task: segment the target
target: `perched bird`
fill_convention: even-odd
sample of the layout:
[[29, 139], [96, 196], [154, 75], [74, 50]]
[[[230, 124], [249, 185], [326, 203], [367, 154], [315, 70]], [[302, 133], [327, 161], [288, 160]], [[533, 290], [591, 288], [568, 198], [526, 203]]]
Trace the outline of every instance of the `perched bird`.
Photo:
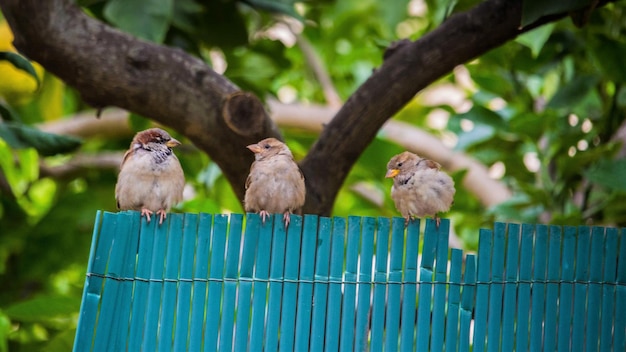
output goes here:
[[117, 181], [115, 194], [118, 208], [122, 210], [141, 210], [141, 216], [146, 216], [148, 223], [151, 219], [150, 216], [155, 212], [160, 217], [159, 224], [166, 218], [166, 214], [172, 206], [181, 201], [185, 182], [183, 171], [179, 162], [171, 148], [180, 145], [179, 141], [173, 138], [164, 130], [157, 128], [152, 128], [136, 134], [130, 146], [123, 159]]
[[246, 181], [246, 189], [244, 201], [245, 212], [259, 212], [263, 222], [272, 213], [284, 213], [283, 218], [287, 227], [290, 220], [290, 213], [303, 206], [305, 199], [305, 187], [304, 176], [296, 163], [290, 150], [285, 144], [274, 138], [267, 138], [255, 144], [247, 145], [248, 149], [255, 153], [255, 161], [251, 164], [250, 172]]
[[398, 210], [405, 219], [405, 225], [415, 217], [434, 216], [438, 228], [440, 223], [437, 213], [448, 211], [452, 205], [455, 192], [454, 182], [449, 175], [440, 170], [440, 164], [430, 160], [422, 158], [411, 152], [406, 151], [391, 158], [387, 166], [386, 178], [394, 178], [394, 183], [391, 189], [391, 196]]

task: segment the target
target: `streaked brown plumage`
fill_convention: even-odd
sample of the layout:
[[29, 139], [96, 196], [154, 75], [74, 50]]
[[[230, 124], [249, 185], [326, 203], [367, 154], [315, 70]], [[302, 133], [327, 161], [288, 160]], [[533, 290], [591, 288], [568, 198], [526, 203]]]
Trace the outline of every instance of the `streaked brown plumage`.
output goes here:
[[454, 182], [449, 175], [440, 170], [440, 164], [430, 160], [422, 158], [413, 153], [406, 151], [391, 158], [387, 166], [386, 177], [395, 179], [391, 191], [391, 196], [395, 203], [397, 209], [406, 220], [406, 224], [415, 217], [434, 216], [438, 227], [440, 220], [437, 213], [448, 211], [453, 203], [453, 198], [455, 193]]
[[180, 145], [180, 142], [173, 138], [164, 130], [157, 128], [152, 128], [136, 134], [128, 150], [125, 154], [121, 166], [115, 193], [118, 208], [122, 210], [136, 210], [141, 211], [141, 216], [146, 216], [148, 223], [152, 214], [156, 212], [160, 219], [158, 224], [162, 223], [171, 207], [181, 201], [185, 183], [184, 174], [179, 162], [171, 148]]
[[244, 202], [245, 212], [259, 212], [263, 222], [272, 213], [284, 213], [283, 218], [287, 227], [290, 220], [289, 215], [304, 205], [305, 197], [305, 187], [304, 176], [296, 163], [290, 150], [285, 144], [274, 138], [268, 138], [246, 147], [255, 153], [255, 160], [251, 166], [249, 175], [246, 181], [246, 189]]

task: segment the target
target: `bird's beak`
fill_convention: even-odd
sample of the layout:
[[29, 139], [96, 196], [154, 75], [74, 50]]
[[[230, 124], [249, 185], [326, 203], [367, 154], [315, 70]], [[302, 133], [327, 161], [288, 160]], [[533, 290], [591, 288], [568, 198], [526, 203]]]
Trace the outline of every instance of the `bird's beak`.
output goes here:
[[401, 171], [398, 169], [389, 169], [386, 174], [385, 177], [386, 178], [393, 178], [398, 175], [398, 173]]
[[245, 147], [247, 148], [256, 154], [257, 153], [261, 152], [262, 149], [260, 145], [258, 144], [252, 144]]
[[166, 142], [166, 146], [171, 147], [169, 148], [175, 147], [181, 145], [181, 143], [177, 140], [173, 138], [170, 139], [170, 140]]

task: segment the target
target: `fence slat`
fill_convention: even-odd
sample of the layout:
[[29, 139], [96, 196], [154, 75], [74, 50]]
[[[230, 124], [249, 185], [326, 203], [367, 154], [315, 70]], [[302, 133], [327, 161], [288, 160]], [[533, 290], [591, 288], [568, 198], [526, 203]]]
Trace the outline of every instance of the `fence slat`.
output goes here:
[[167, 228], [170, 219], [168, 218], [160, 226], [154, 219], [150, 222], [156, 226], [154, 235], [153, 252], [150, 273], [150, 281], [148, 284], [148, 296], [146, 306], [146, 316], [143, 335], [142, 351], [155, 351], [157, 347], [157, 339], [158, 325], [161, 307], [161, 302], [164, 273], [164, 266], [167, 243]]
[[589, 227], [582, 225], [579, 229], [577, 244], [575, 277], [576, 283], [574, 287], [574, 304], [572, 336], [572, 346], [584, 346], [585, 342], [585, 325], [586, 317], [587, 295], [587, 289], [588, 285], [584, 283], [588, 280], [589, 270], [589, 256], [591, 236]]
[[[615, 309], [614, 311], [615, 290], [615, 286], [608, 284], [602, 286], [602, 307], [600, 331], [600, 351], [607, 351], [612, 349], [613, 332]], [[617, 250], [618, 242], [617, 229], [613, 228], [607, 228], [604, 244], [604, 268], [602, 281], [605, 283], [614, 283], [616, 278]], [[622, 314], [625, 312], [620, 312], [616, 314]]]
[[278, 229], [284, 227], [283, 218], [275, 215], [273, 223], [269, 221], [262, 225], [260, 230], [256, 252], [256, 262], [254, 265], [254, 276], [255, 280], [252, 286], [253, 290], [250, 332], [250, 348], [261, 350], [263, 346], [266, 321], [265, 316], [266, 312], [267, 294], [271, 252], [272, 244], [272, 234], [274, 228]]
[[[626, 312], [626, 228], [623, 227], [619, 235], [619, 252], [616, 284], [617, 284], [615, 301], [616, 303], [615, 312]], [[626, 350], [626, 314], [616, 314], [615, 318], [614, 335], [614, 345], [613, 347], [615, 351], [622, 351]]]
[[371, 338], [371, 351], [383, 351], [384, 325], [386, 300], [387, 278], [388, 251], [389, 245], [390, 222], [388, 218], [379, 217], [378, 220], [378, 226], [376, 238], [376, 246], [375, 267], [373, 283], [374, 289], [372, 307]]
[[176, 315], [173, 351], [187, 350], [187, 340], [189, 332], [189, 322], [191, 310], [191, 298], [194, 258], [194, 250], [196, 245], [196, 241], [198, 214], [186, 214], [184, 217], [182, 247], [180, 266], [180, 276], [179, 290], [176, 305]]
[[520, 244], [519, 277], [520, 282], [518, 292], [517, 322], [516, 327], [516, 351], [528, 351], [529, 337], [530, 293], [531, 290], [532, 266], [528, 264], [532, 263], [533, 240], [534, 226], [527, 224], [522, 224]]
[[502, 351], [513, 351], [515, 338], [515, 321], [516, 323], [515, 311], [517, 299], [516, 298], [517, 284], [515, 283], [518, 279], [519, 257], [520, 224], [509, 224], [507, 234], [507, 246], [506, 259], [505, 278], [503, 308], [502, 325], [501, 339]]
[[[223, 292], [221, 292], [222, 305], [221, 314], [221, 325], [219, 331], [219, 351], [228, 351], [232, 350], [233, 340], [233, 329], [235, 325], [235, 320], [237, 289], [237, 284], [235, 280], [238, 278], [239, 260], [241, 249], [243, 216], [239, 214], [232, 214], [230, 218], [230, 226], [226, 223], [222, 224], [222, 220], [228, 220], [216, 217], [215, 230], [224, 228], [224, 232], [216, 234], [226, 237], [226, 229], [229, 228], [228, 235], [228, 242], [226, 252], [226, 259], [224, 273], [217, 272], [218, 277], [222, 277], [226, 280], [223, 284]], [[211, 316], [207, 311], [207, 322], [212, 316], [219, 317], [219, 304], [215, 307], [211, 306]], [[214, 290], [217, 291], [221, 286], [212, 287], [212, 282], [209, 283], [209, 299], [210, 301]], [[214, 333], [208, 330], [214, 326], [207, 324], [207, 334], [217, 333], [217, 328]], [[212, 248], [211, 264], [213, 264], [213, 256], [216, 255], [215, 250]], [[207, 350], [207, 346], [205, 342], [205, 351]], [[211, 276], [213, 272], [213, 268], [211, 268]], [[217, 296], [221, 293], [215, 292]]]
[[[233, 248], [229, 253], [226, 260], [229, 266], [226, 272], [224, 270], [225, 263], [226, 243], [228, 221], [228, 217], [224, 215], [215, 215], [211, 240], [210, 270], [207, 291], [207, 299], [206, 322], [204, 330], [204, 351], [216, 351], [218, 348], [218, 335], [220, 327], [219, 322], [226, 320], [233, 321], [234, 310], [228, 307], [227, 300], [224, 301], [223, 312], [220, 320], [220, 303], [222, 300], [222, 289], [224, 288], [224, 296], [230, 291], [234, 293], [233, 283], [228, 283], [229, 288], [224, 287], [222, 282], [216, 280], [236, 274], [238, 258], [232, 258], [239, 255], [239, 239], [236, 235], [229, 238], [229, 248], [233, 247], [237, 247], [237, 251]], [[233, 296], [228, 299], [234, 299]]]
[[173, 340], [174, 315], [175, 311], [177, 290], [177, 282], [180, 263], [180, 259], [182, 243], [183, 223], [183, 214], [170, 214], [169, 220], [167, 252], [165, 264], [165, 271], [161, 313], [159, 325], [159, 330], [158, 349], [164, 351], [171, 351]]
[[298, 285], [296, 282], [299, 276], [299, 264], [301, 251], [303, 218], [298, 216], [290, 224], [288, 228], [286, 250], [286, 254], [284, 274], [286, 282], [284, 285], [283, 298], [281, 313], [280, 336], [280, 342], [279, 347], [281, 351], [294, 351], [295, 331], [296, 311], [298, 291]]
[[488, 351], [500, 351], [500, 338], [502, 319], [501, 315], [502, 313], [504, 266], [505, 261], [504, 256], [506, 250], [505, 246], [506, 234], [506, 224], [497, 221], [494, 226], [494, 231], [492, 248], [491, 271], [491, 282], [489, 293], [489, 303], [488, 322], [487, 347]]
[[548, 253], [547, 249], [548, 233], [548, 228], [544, 225], [536, 225], [536, 231], [533, 274], [532, 279], [533, 283], [531, 292], [532, 296], [530, 339], [530, 351], [536, 351], [543, 350], [543, 324], [545, 317], [545, 290], [546, 272]]
[[406, 238], [406, 251], [404, 267], [404, 277], [405, 285], [403, 289], [401, 325], [401, 333], [400, 350], [413, 350], [415, 341], [415, 315], [417, 304], [416, 300], [417, 280], [417, 267], [420, 231], [420, 221], [417, 219], [408, 224]]
[[422, 258], [419, 271], [420, 275], [419, 279], [420, 283], [419, 290], [417, 328], [417, 340], [416, 347], [418, 351], [425, 351], [429, 349], [429, 344], [431, 333], [431, 311], [434, 262], [437, 244], [437, 237], [438, 233], [436, 229], [436, 223], [431, 219], [427, 219], [425, 228], [423, 245], [422, 250]]
[[544, 350], [549, 351], [556, 351], [557, 323], [558, 300], [559, 282], [561, 262], [560, 254], [562, 241], [561, 230], [561, 226], [550, 226], [549, 235], [548, 263], [547, 274], [548, 283], [546, 285], [546, 303], [544, 343]]
[[[228, 226], [228, 215], [215, 215], [213, 224], [211, 224], [211, 216], [207, 214], [200, 214], [200, 222], [198, 230], [198, 241], [196, 249], [196, 262], [194, 276], [197, 280], [193, 284], [193, 296], [191, 304], [192, 309], [191, 316], [191, 325], [195, 328], [190, 331], [189, 342], [189, 351], [199, 351], [202, 344], [202, 336], [204, 332], [204, 351], [216, 351], [218, 335], [220, 326], [220, 304], [222, 300], [222, 291], [223, 283], [219, 281], [211, 281], [207, 283], [201, 280], [207, 276], [211, 279], [220, 279], [224, 277], [224, 258], [226, 250], [226, 233]], [[232, 226], [236, 227], [242, 222], [241, 217], [235, 217], [231, 219]], [[204, 329], [200, 328], [204, 319], [205, 305], [206, 303], [206, 322]], [[211, 256], [211, 264], [209, 272], [209, 252]]]
[[344, 257], [344, 241], [346, 228], [345, 219], [340, 217], [333, 217], [333, 229], [331, 241], [330, 274], [329, 278], [330, 282], [328, 290], [328, 302], [325, 340], [324, 347], [326, 351], [337, 351], [339, 348], [339, 340], [342, 300], [342, 283], [341, 285]]
[[432, 311], [432, 325], [431, 350], [436, 351], [443, 350], [445, 329], [445, 319], [446, 309], [445, 307], [447, 291], [447, 284], [448, 252], [449, 230], [450, 223], [448, 219], [442, 219], [440, 225], [436, 230], [438, 232], [437, 239], [437, 247], [435, 272], [434, 299]]
[[358, 277], [358, 299], [356, 316], [355, 351], [363, 351], [367, 350], [368, 342], [368, 329], [370, 306], [370, 299], [371, 287], [370, 283], [372, 278], [372, 266], [374, 242], [374, 237], [376, 226], [376, 219], [369, 217], [363, 218], [360, 258], [360, 265]]
[[592, 229], [591, 242], [591, 254], [589, 271], [589, 281], [587, 309], [587, 324], [586, 351], [598, 351], [601, 302], [602, 287], [600, 282], [602, 279], [602, 260], [604, 256], [604, 228], [594, 226]]
[[396, 216], [392, 221], [391, 244], [390, 248], [388, 284], [388, 292], [385, 323], [385, 350], [390, 351], [394, 351], [398, 350], [399, 337], [400, 311], [402, 280], [402, 269], [404, 242], [404, 219]]
[[297, 304], [295, 343], [295, 350], [305, 350], [309, 349], [311, 320], [311, 305], [313, 294], [313, 286], [312, 282], [314, 278], [315, 254], [317, 246], [317, 235], [318, 217], [313, 215], [305, 215], [302, 239], [302, 252], [300, 260], [300, 274], [299, 278], [304, 282], [299, 283], [299, 288]]
[[574, 279], [576, 234], [576, 228], [571, 226], [564, 227], [563, 244], [561, 264], [562, 269], [560, 277], [562, 281], [559, 302], [559, 319], [557, 351], [570, 351], [571, 330], [573, 303], [573, 284], [571, 283]]
[[454, 248], [451, 251], [449, 288], [448, 305], [446, 321], [445, 351], [456, 351], [457, 349], [459, 334], [459, 311], [461, 299], [460, 291], [461, 289], [462, 267], [463, 254], [462, 250]]
[[348, 219], [348, 229], [346, 243], [346, 259], [344, 276], [342, 312], [341, 317], [341, 324], [340, 343], [339, 350], [343, 352], [352, 351], [354, 347], [354, 338], [356, 322], [355, 317], [356, 307], [356, 286], [358, 269], [359, 241], [361, 237], [361, 217], [351, 216]]
[[[279, 329], [283, 284], [286, 242], [286, 234], [287, 230], [281, 220], [275, 223], [271, 247], [269, 295], [266, 323], [265, 344], [264, 351], [278, 351]], [[291, 216], [291, 227], [296, 222], [301, 223], [301, 216]], [[251, 346], [259, 346], [253, 342]]]
[[310, 351], [322, 351], [324, 344], [326, 315], [329, 271], [330, 267], [331, 231], [332, 226], [330, 218], [324, 217], [319, 219], [319, 224], [315, 265], [315, 283], [313, 287], [313, 302], [311, 324]]
[[478, 274], [476, 292], [476, 296], [474, 320], [474, 351], [484, 351], [487, 331], [488, 303], [490, 274], [493, 233], [493, 231], [481, 229], [479, 236], [478, 261], [477, 260], [478, 270]]
[[470, 334], [471, 320], [473, 315], [476, 290], [476, 256], [469, 253], [466, 257], [466, 262], [463, 280], [464, 285], [462, 290], [461, 299], [461, 307], [459, 333], [459, 352], [470, 352], [471, 338]]

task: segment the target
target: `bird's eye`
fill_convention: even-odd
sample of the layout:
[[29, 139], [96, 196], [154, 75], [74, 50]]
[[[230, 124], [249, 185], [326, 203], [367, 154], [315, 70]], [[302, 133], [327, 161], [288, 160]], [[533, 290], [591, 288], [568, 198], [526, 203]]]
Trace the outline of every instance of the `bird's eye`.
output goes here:
[[398, 167], [402, 167], [403, 163], [401, 162], [400, 161], [397, 165]]
[[270, 149], [270, 145], [269, 144], [265, 144], [264, 147], [266, 149]]

